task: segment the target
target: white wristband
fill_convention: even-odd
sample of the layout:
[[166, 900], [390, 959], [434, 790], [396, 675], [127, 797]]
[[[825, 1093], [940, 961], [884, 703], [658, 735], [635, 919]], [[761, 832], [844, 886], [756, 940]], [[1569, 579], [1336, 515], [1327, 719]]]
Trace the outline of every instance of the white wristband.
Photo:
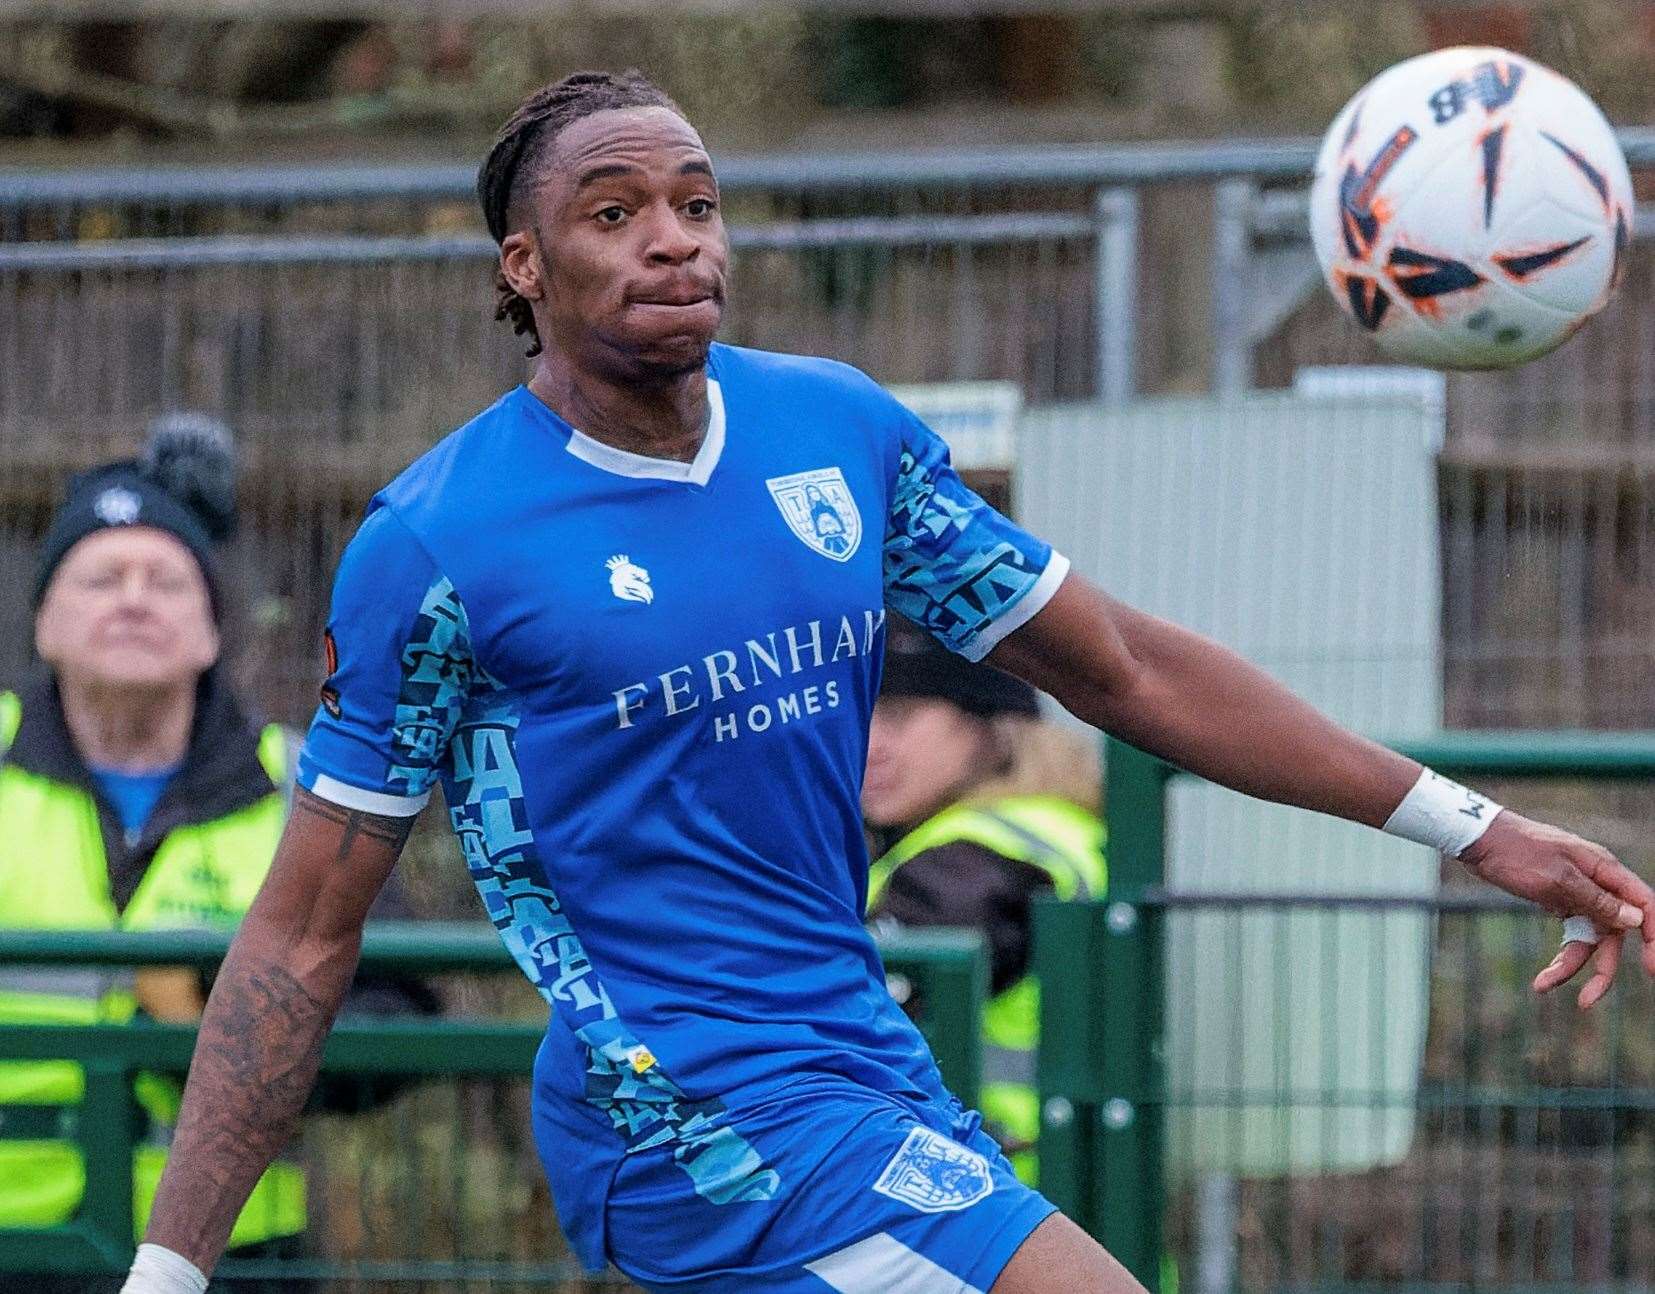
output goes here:
[[140, 1245], [121, 1294], [205, 1294], [209, 1279], [188, 1259], [160, 1245], [146, 1243]]
[[1482, 836], [1501, 809], [1499, 804], [1426, 768], [1416, 782], [1384, 824], [1383, 831], [1431, 847], [1455, 858]]

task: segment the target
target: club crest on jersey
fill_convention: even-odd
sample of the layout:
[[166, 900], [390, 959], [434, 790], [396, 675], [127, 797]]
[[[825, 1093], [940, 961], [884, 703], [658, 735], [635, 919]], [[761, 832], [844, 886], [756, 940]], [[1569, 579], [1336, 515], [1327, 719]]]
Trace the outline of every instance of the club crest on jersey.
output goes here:
[[994, 1189], [988, 1163], [982, 1155], [926, 1127], [915, 1127], [876, 1181], [873, 1190], [928, 1214], [964, 1210], [989, 1194]]
[[848, 561], [858, 549], [862, 535], [862, 521], [854, 499], [839, 468], [831, 467], [768, 479], [766, 484], [781, 513], [795, 535], [811, 549], [835, 561]]
[[633, 563], [626, 554], [616, 554], [606, 561], [605, 566], [608, 571], [611, 590], [615, 597], [622, 600], [648, 604], [653, 602], [654, 594], [649, 573], [643, 568]]

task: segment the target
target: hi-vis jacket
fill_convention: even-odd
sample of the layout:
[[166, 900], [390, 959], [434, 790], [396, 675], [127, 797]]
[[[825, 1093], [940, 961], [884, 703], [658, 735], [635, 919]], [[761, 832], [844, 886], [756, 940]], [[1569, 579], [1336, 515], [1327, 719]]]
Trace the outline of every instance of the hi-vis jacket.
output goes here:
[[[0, 693], [0, 926], [35, 929], [147, 929], [235, 924], [245, 914], [269, 867], [285, 819], [283, 788], [288, 778], [287, 738], [278, 726], [254, 730], [214, 672], [203, 678], [190, 751], [141, 832], [128, 835], [99, 791], [69, 736], [54, 682], [43, 678], [19, 693]], [[82, 1068], [68, 1061], [0, 1061], [0, 1228], [50, 1226], [70, 1220], [79, 1207], [85, 1184], [84, 1163], [70, 1135], [83, 1093]], [[137, 1012], [133, 973], [98, 969], [0, 968], [0, 1024], [126, 1022]], [[304, 1180], [297, 1167], [278, 1163], [261, 1179], [231, 1235], [232, 1246], [298, 1233], [305, 1225]], [[136, 1097], [151, 1121], [150, 1144], [137, 1148], [134, 1164], [134, 1228], [141, 1235], [158, 1182], [180, 1095], [175, 1081], [145, 1074], [136, 1083]]]
[[[1034, 1073], [1040, 1025], [1040, 985], [1027, 970], [1028, 904], [1035, 893], [1049, 891], [1061, 899], [1100, 897], [1106, 888], [1105, 830], [1103, 822], [1067, 800], [1045, 796], [1015, 796], [949, 807], [914, 829], [871, 866], [867, 906], [875, 918], [886, 910], [902, 924], [970, 924], [986, 930], [994, 959], [995, 985], [983, 1018], [984, 1078], [980, 1104], [989, 1128], [1007, 1145], [1019, 1177], [1033, 1184], [1037, 1179], [1034, 1151], [1041, 1119]], [[899, 902], [900, 871], [931, 866], [939, 872], [938, 886], [925, 885]], [[985, 859], [985, 852], [998, 858], [987, 859], [999, 874], [973, 880], [958, 875], [972, 858]], [[955, 895], [949, 908], [926, 912], [925, 891], [935, 894], [941, 886]], [[1006, 874], [1013, 866], [1025, 871], [1027, 879]]]

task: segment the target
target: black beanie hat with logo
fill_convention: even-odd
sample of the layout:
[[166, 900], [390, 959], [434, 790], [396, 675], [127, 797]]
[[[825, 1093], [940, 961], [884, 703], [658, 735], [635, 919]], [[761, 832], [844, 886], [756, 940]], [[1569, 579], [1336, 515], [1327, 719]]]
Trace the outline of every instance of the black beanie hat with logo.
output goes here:
[[235, 453], [230, 430], [217, 419], [199, 413], [169, 413], [153, 420], [139, 458], [111, 463], [76, 474], [70, 481], [66, 500], [54, 516], [41, 546], [32, 604], [38, 609], [57, 566], [79, 541], [102, 529], [133, 526], [153, 527], [170, 533], [188, 548], [204, 574], [216, 621], [223, 618], [215, 546], [233, 534], [236, 526]]
[[1040, 713], [1036, 690], [1018, 678], [987, 665], [972, 663], [944, 647], [930, 634], [902, 616], [890, 615], [887, 620], [884, 667], [880, 696], [943, 699], [970, 713], [985, 718], [1006, 714], [1036, 717]]

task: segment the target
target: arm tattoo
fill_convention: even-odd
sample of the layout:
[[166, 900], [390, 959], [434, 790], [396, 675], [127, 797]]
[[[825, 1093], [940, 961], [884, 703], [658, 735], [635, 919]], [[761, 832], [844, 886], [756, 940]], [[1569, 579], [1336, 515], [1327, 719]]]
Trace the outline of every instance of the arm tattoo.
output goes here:
[[[177, 1251], [210, 1273], [238, 1214], [261, 1173], [292, 1136], [319, 1069], [325, 1040], [355, 968], [359, 944], [339, 926], [324, 935], [304, 939], [299, 932], [313, 930], [324, 887], [299, 886], [311, 911], [289, 909], [274, 925], [261, 921], [256, 903], [220, 972], [202, 1021], [169, 1163], [156, 1197], [148, 1239]], [[356, 870], [382, 879], [403, 847], [415, 819], [376, 815], [339, 806], [299, 789], [273, 872], [282, 865], [282, 852], [293, 848], [300, 873], [313, 877]]]
[[220, 975], [202, 1024], [171, 1157], [173, 1162], [157, 1198], [151, 1238], [183, 1254], [208, 1272], [224, 1246], [234, 1221], [260, 1174], [291, 1138], [318, 1070], [325, 1040], [354, 963], [354, 956], [313, 976], [309, 986], [283, 967], [269, 962], [240, 965]]
[[395, 817], [374, 814], [341, 806], [298, 787], [294, 802], [293, 814], [303, 813], [343, 828], [335, 861], [345, 862], [359, 838], [399, 851], [407, 841], [418, 815]]
[[226, 982], [210, 1024], [204, 1023], [192, 1071], [205, 1058], [209, 1063], [201, 1067], [202, 1091], [194, 1107], [218, 1111], [210, 1127], [203, 1128], [215, 1159], [226, 1169], [243, 1160], [260, 1170], [284, 1146], [315, 1078], [334, 1010], [288, 971], [278, 966], [254, 967]]

